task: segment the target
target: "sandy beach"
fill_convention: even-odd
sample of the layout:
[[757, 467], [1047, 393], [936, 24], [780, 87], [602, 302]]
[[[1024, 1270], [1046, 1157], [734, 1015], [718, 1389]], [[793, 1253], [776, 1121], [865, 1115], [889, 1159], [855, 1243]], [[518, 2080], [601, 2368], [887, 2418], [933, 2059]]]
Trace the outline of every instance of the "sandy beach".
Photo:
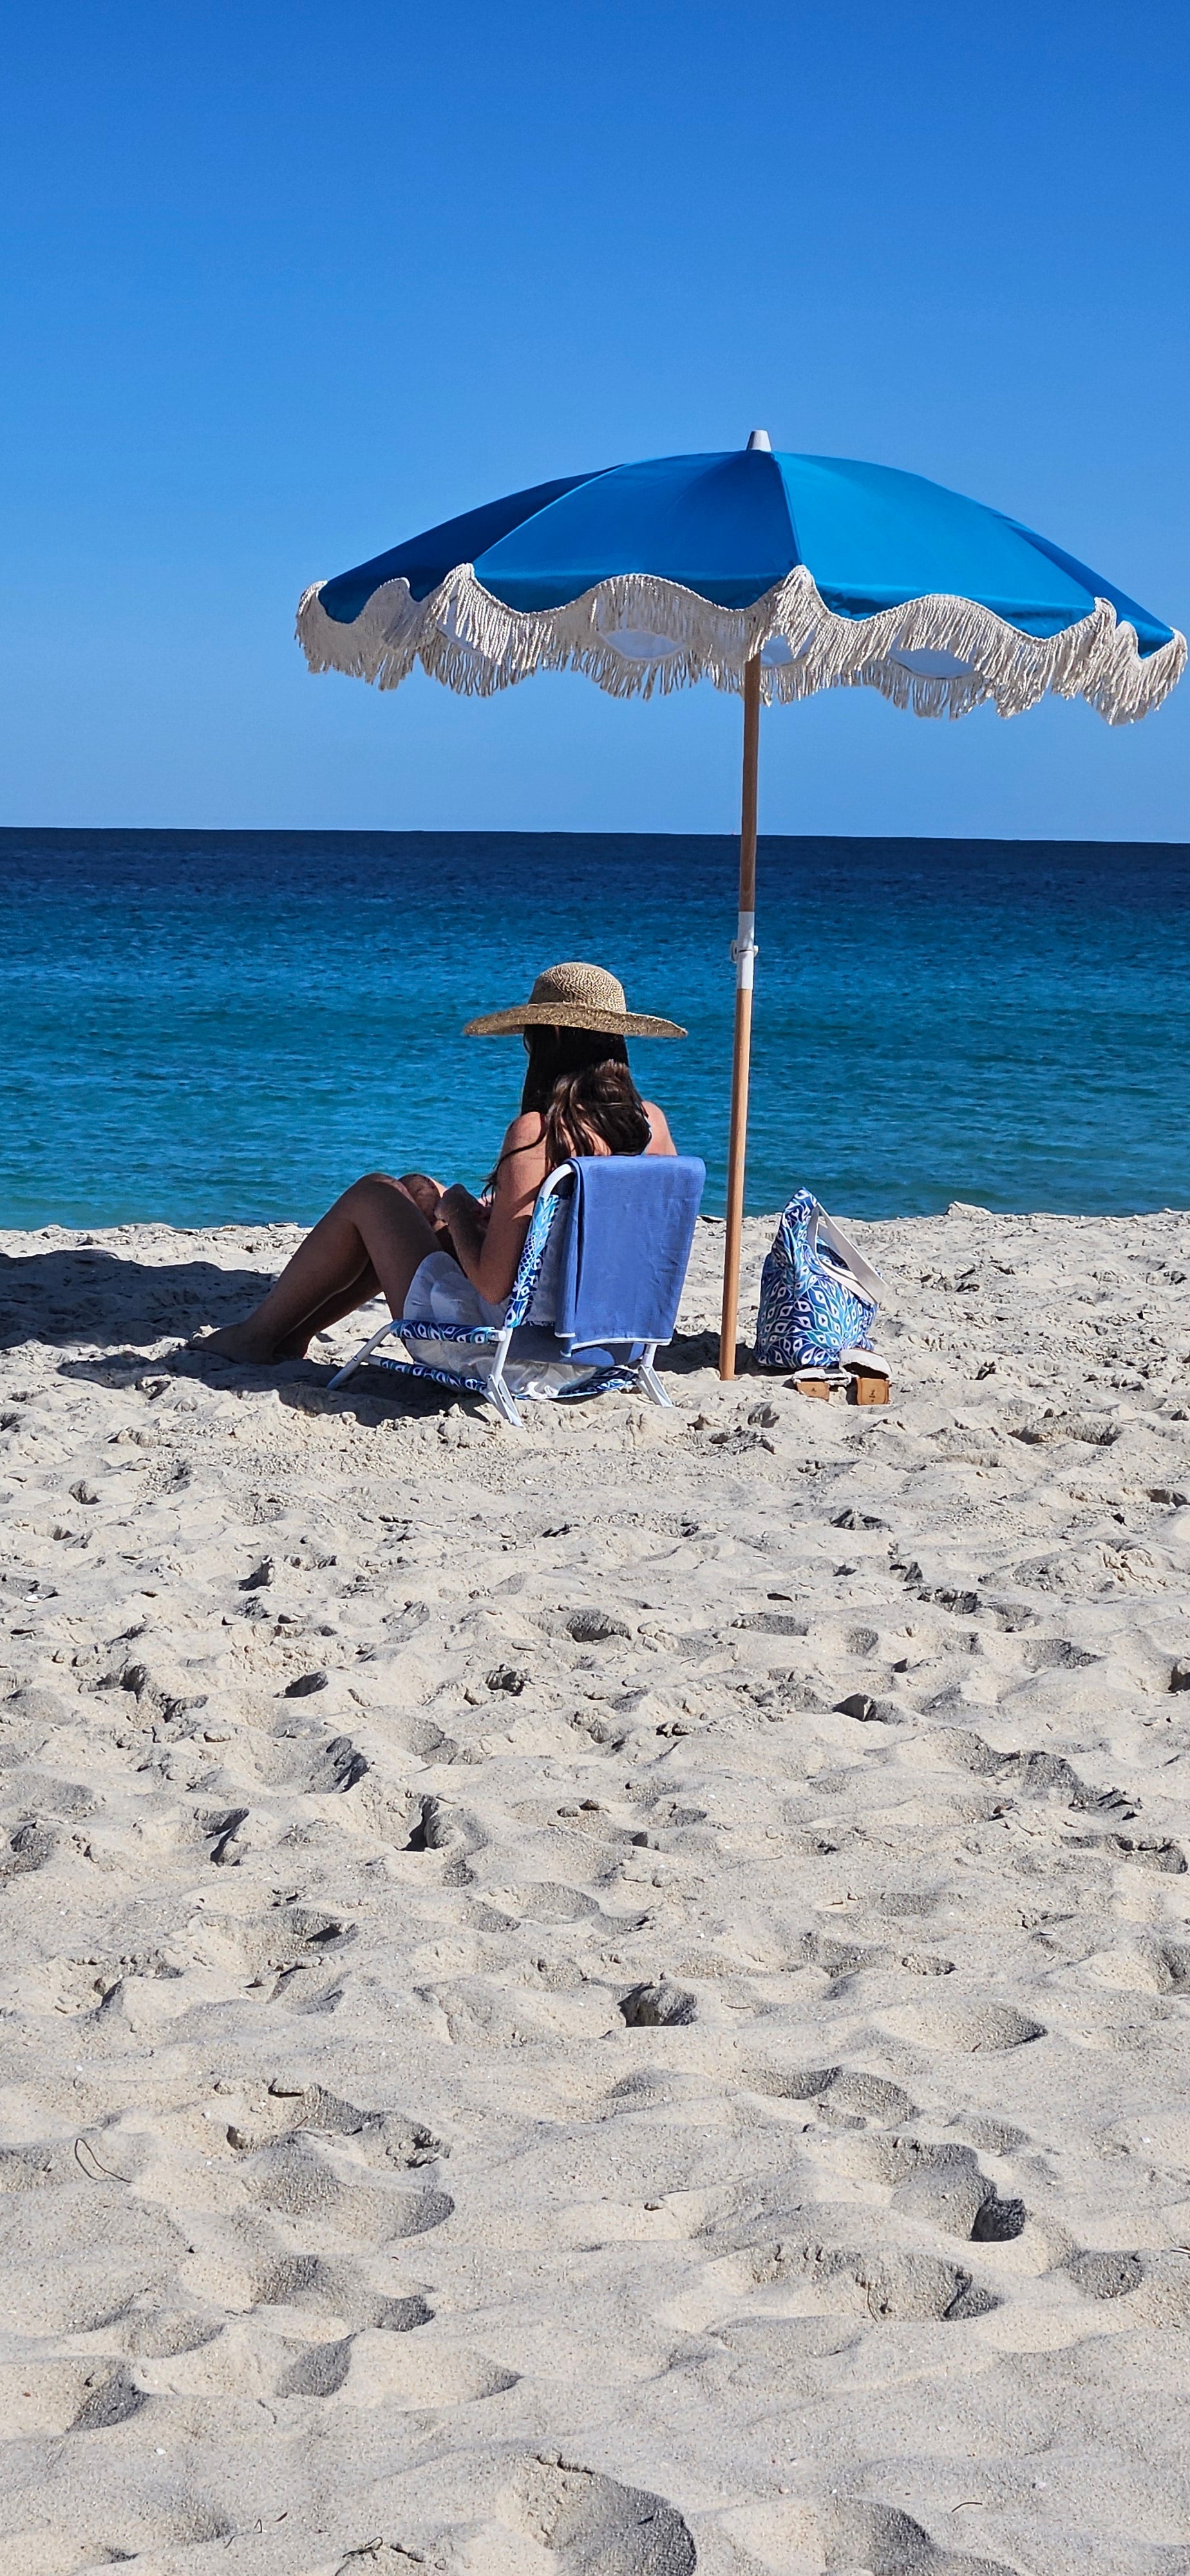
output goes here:
[[[0, 2576], [65, 2576], [130, 2560], [140, 2576], [687, 2576], [1179, 2576], [1190, 2567], [1190, 2022], [1190, 1218], [995, 1217], [959, 1206], [943, 1217], [853, 1228], [888, 1283], [877, 1339], [894, 1372], [888, 1409], [814, 1403], [755, 1373], [722, 1388], [712, 1366], [722, 1228], [701, 1222], [663, 1414], [626, 1398], [533, 1410], [521, 1439], [479, 1409], [368, 1377], [329, 1397], [325, 1359], [260, 1372], [205, 1363], [184, 1338], [243, 1311], [297, 1240], [293, 1228], [0, 1237], [2, 1961], [0, 2064]], [[744, 1330], [772, 1219], [748, 1224]]]

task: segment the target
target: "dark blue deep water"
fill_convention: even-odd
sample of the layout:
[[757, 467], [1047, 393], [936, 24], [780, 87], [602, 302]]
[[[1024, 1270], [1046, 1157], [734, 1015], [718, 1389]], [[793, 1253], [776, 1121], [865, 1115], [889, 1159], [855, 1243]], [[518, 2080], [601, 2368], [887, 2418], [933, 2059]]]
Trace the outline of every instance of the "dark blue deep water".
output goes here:
[[[632, 1003], [687, 1023], [687, 1043], [641, 1045], [633, 1059], [643, 1087], [663, 1101], [681, 1145], [709, 1162], [708, 1208], [722, 1208], [731, 1019], [736, 850], [719, 837], [241, 833], [0, 832], [0, 1225], [310, 1219], [360, 1170], [417, 1166], [477, 1183], [489, 1168], [520, 1091], [519, 1041], [462, 1039], [464, 1018], [521, 998], [538, 968], [562, 956], [592, 956], [621, 975]], [[845, 1214], [929, 1213], [960, 1197], [994, 1208], [1121, 1212], [1190, 1204], [1190, 847], [772, 838], [761, 843], [749, 1208], [774, 1210], [803, 1182]]]

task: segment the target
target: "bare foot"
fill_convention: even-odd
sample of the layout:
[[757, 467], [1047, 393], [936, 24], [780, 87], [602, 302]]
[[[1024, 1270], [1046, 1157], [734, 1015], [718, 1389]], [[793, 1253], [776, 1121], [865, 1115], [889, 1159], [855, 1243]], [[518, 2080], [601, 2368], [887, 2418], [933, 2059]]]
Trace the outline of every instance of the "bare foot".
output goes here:
[[305, 1359], [308, 1354], [310, 1340], [315, 1337], [301, 1327], [296, 1332], [285, 1337], [276, 1345], [271, 1355], [274, 1361]]
[[244, 1323], [221, 1328], [207, 1335], [195, 1338], [190, 1347], [202, 1354], [211, 1354], [247, 1364], [266, 1365], [274, 1359], [275, 1351], [272, 1339], [249, 1319]]

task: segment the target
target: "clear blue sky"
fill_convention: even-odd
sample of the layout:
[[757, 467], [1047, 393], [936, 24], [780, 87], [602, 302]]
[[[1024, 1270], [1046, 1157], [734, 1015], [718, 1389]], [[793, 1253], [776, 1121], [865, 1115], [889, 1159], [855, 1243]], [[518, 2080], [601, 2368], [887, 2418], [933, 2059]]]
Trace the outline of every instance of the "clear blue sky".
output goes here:
[[[983, 10], [883, 0], [760, 8], [728, 0], [463, 0], [436, 10], [395, 0], [28, 5], [5, 21], [0, 495], [5, 573], [0, 822], [40, 824], [729, 829], [737, 819], [739, 706], [705, 687], [661, 706], [616, 705], [579, 677], [541, 679], [480, 707], [417, 677], [392, 696], [306, 671], [291, 632], [301, 587], [500, 490], [638, 455], [729, 446], [763, 424], [776, 445], [868, 457], [923, 472], [1034, 523], [1183, 628], [1190, 626], [1186, 164], [1190, 17], [1174, 0], [1003, 0]], [[1161, 713], [1116, 733], [1083, 707], [1052, 704], [1006, 725], [984, 710], [956, 725], [916, 722], [867, 693], [843, 692], [765, 719], [762, 829], [1186, 839], [1190, 680]]]

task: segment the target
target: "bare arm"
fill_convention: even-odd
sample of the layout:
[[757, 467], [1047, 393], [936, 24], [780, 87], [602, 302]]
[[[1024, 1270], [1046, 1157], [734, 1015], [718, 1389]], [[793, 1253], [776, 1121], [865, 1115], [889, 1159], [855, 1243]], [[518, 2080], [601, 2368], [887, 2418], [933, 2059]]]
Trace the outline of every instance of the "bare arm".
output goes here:
[[645, 1100], [644, 1105], [652, 1131], [650, 1144], [647, 1149], [648, 1153], [674, 1156], [677, 1151], [664, 1112], [653, 1102]]
[[445, 1247], [451, 1250], [468, 1277], [472, 1279], [484, 1248], [490, 1208], [458, 1183], [440, 1195], [435, 1226]]
[[505, 1135], [491, 1207], [486, 1210], [466, 1188], [456, 1184], [442, 1194], [440, 1212], [449, 1227], [461, 1268], [482, 1296], [496, 1304], [510, 1294], [536, 1200], [546, 1169], [543, 1121], [532, 1112], [515, 1119]]

